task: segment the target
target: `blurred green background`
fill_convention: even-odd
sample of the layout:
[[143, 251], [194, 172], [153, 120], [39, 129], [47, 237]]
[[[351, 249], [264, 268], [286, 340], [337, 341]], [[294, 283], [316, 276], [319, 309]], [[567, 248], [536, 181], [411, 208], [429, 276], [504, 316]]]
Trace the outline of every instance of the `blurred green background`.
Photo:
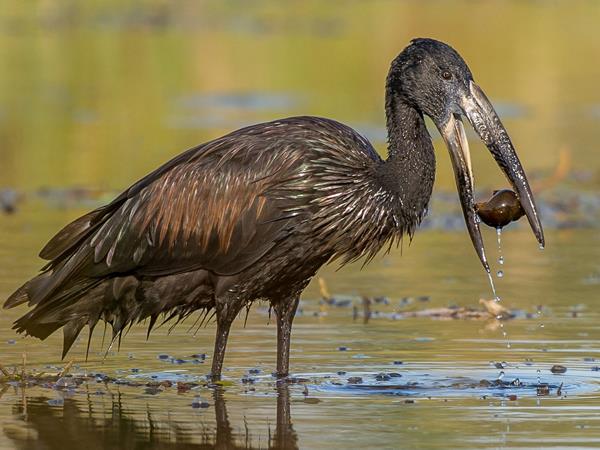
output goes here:
[[[348, 123], [369, 136], [380, 151], [385, 151], [383, 88], [389, 62], [413, 37], [434, 37], [452, 44], [467, 60], [477, 80], [497, 106], [529, 172], [551, 170], [557, 162], [559, 149], [569, 147], [575, 168], [593, 171], [588, 175], [598, 182], [599, 155], [597, 141], [600, 118], [600, 65], [596, 63], [600, 50], [597, 27], [600, 22], [600, 3], [593, 1], [326, 1], [52, 1], [3, 1], [0, 15], [0, 184], [22, 188], [81, 185], [90, 187], [123, 188], [176, 153], [245, 124], [296, 114], [322, 115]], [[482, 146], [473, 139], [476, 176], [479, 187], [496, 186], [501, 175]], [[453, 179], [445, 149], [439, 143], [437, 188], [452, 189]]]

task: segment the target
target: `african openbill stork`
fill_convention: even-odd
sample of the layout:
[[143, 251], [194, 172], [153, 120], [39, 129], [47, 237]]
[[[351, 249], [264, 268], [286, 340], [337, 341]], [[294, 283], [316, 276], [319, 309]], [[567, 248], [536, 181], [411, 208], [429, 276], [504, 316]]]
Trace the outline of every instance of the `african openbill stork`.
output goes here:
[[387, 77], [385, 106], [389, 139], [388, 158], [383, 161], [368, 141], [351, 128], [333, 120], [315, 117], [293, 117], [250, 126], [186, 151], [138, 181], [109, 204], [87, 214], [66, 226], [42, 249], [40, 256], [49, 261], [38, 276], [24, 284], [4, 303], [7, 309], [26, 302], [32, 309], [14, 323], [15, 330], [43, 339], [63, 326], [64, 335], [63, 358], [84, 326], [88, 325], [91, 334], [100, 319], [112, 326], [114, 341], [126, 327], [149, 318], [148, 334], [159, 318], [183, 320], [196, 311], [215, 313], [217, 326], [211, 376], [219, 378], [231, 323], [242, 309], [258, 299], [269, 301], [277, 319], [277, 374], [288, 375], [291, 326], [301, 293], [320, 266], [337, 259], [343, 264], [362, 258], [370, 259], [386, 244], [397, 243], [405, 234], [412, 235], [426, 213], [434, 182], [435, 164], [434, 148], [424, 122], [424, 114], [434, 121], [449, 150], [468, 231], [483, 267], [489, 272], [473, 198], [473, 182], [469, 150], [461, 116], [465, 115], [515, 189], [539, 244], [544, 245], [543, 231], [526, 176], [508, 135], [492, 105], [475, 82], [466, 63], [452, 47], [433, 39], [415, 39], [393, 61]]

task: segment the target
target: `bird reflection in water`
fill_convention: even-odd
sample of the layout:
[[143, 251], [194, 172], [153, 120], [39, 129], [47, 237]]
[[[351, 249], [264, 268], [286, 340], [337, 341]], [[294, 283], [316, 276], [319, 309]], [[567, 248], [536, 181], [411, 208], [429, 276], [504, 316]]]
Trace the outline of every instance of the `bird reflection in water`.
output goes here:
[[213, 391], [215, 426], [211, 426], [206, 419], [195, 420], [174, 420], [171, 416], [166, 422], [155, 419], [151, 408], [147, 407], [145, 416], [129, 414], [122, 393], [114, 393], [109, 404], [99, 409], [93, 393], [89, 393], [83, 402], [76, 396], [64, 398], [64, 404], [60, 407], [49, 404], [47, 396], [23, 397], [13, 408], [13, 416], [24, 418], [24, 428], [5, 427], [4, 432], [17, 449], [43, 448], [48, 449], [81, 449], [84, 444], [87, 450], [110, 448], [178, 449], [250, 449], [255, 448], [298, 449], [297, 436], [292, 425], [290, 411], [290, 395], [288, 385], [280, 382], [277, 387], [277, 418], [274, 433], [271, 427], [254, 432], [248, 428], [245, 422], [236, 428], [244, 432], [236, 432], [230, 423], [224, 391], [219, 387]]

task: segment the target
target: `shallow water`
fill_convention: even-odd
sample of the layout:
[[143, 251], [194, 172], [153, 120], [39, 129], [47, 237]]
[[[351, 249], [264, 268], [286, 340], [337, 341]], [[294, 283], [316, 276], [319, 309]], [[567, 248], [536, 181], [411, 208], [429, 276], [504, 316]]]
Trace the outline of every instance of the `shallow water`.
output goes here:
[[[366, 266], [327, 267], [320, 271], [336, 301], [331, 305], [322, 302], [315, 281], [306, 289], [294, 329], [291, 360], [292, 381], [278, 384], [271, 374], [275, 366], [275, 331], [264, 305], [254, 305], [245, 327], [239, 318], [229, 342], [222, 386], [209, 386], [205, 380], [211, 361], [214, 325], [187, 332], [194, 319], [172, 330], [160, 327], [147, 342], [143, 326], [131, 328], [119, 351], [102, 346], [102, 329], [95, 334], [89, 359], [85, 361], [86, 335], [76, 343], [67, 360], [74, 360], [70, 378], [26, 385], [0, 384], [0, 448], [108, 448], [137, 446], [151, 448], [266, 448], [272, 446], [295, 448], [597, 448], [600, 444], [600, 233], [600, 154], [597, 150], [600, 66], [586, 63], [597, 57], [600, 41], [595, 34], [600, 8], [592, 2], [474, 2], [470, 1], [274, 2], [159, 2], [26, 2], [11, 0], [0, 11], [0, 56], [5, 63], [0, 74], [0, 210], [14, 204], [14, 214], [0, 214], [0, 301], [39, 269], [38, 249], [65, 223], [99, 204], [179, 151], [240, 126], [277, 117], [308, 113], [336, 118], [358, 128], [384, 152], [383, 84], [389, 61], [414, 36], [432, 36], [451, 42], [467, 59], [477, 80], [497, 107], [532, 180], [547, 233], [547, 249], [541, 253], [524, 223], [507, 227], [501, 236], [505, 265], [499, 266], [495, 230], [485, 230], [488, 258], [505, 276], [494, 279], [502, 304], [516, 314], [512, 320], [406, 317], [402, 313], [450, 306], [479, 307], [479, 298], [492, 299], [490, 288], [465, 232], [446, 152], [431, 129], [438, 152], [438, 172], [431, 214], [413, 241]], [[42, 342], [17, 336], [9, 329], [22, 310], [0, 311], [0, 365], [20, 371], [25, 353], [27, 371], [59, 372], [66, 362], [60, 360], [61, 335]], [[470, 134], [477, 186], [482, 198], [505, 183], [481, 144]], [[554, 181], [552, 174], [562, 151], [569, 155], [569, 172]], [[369, 322], [364, 324], [362, 295], [372, 298]], [[550, 372], [554, 364], [568, 368], [564, 375]]]
[[[600, 331], [597, 304], [598, 285], [588, 279], [598, 269], [597, 250], [600, 239], [595, 231], [550, 232], [548, 249], [541, 253], [527, 232], [506, 230], [503, 236], [506, 276], [497, 282], [505, 306], [516, 312], [516, 318], [503, 322], [512, 346], [508, 350], [497, 320], [438, 320], [430, 318], [400, 318], [402, 312], [455, 305], [475, 307], [480, 296], [492, 298], [485, 277], [470, 251], [457, 262], [456, 250], [469, 238], [458, 233], [422, 232], [408, 249], [376, 260], [362, 271], [355, 265], [336, 272], [332, 266], [321, 271], [339, 306], [322, 304], [316, 282], [307, 289], [294, 329], [291, 368], [295, 380], [278, 386], [271, 374], [275, 365], [275, 329], [263, 304], [254, 306], [245, 328], [241, 317], [230, 339], [223, 387], [207, 387], [214, 325], [199, 329], [194, 337], [184, 322], [169, 334], [163, 326], [146, 341], [144, 327], [133, 327], [117, 353], [101, 346], [101, 331], [93, 340], [89, 361], [84, 362], [86, 337], [80, 339], [67, 359], [76, 361], [72, 374], [103, 374], [80, 385], [59, 389], [54, 382], [25, 388], [6, 384], [0, 402], [0, 446], [28, 448], [37, 440], [52, 446], [75, 447], [84, 439], [99, 447], [116, 441], [142, 444], [154, 447], [215, 445], [264, 448], [285, 442], [291, 448], [344, 448], [360, 446], [444, 448], [593, 447], [600, 445]], [[53, 220], [42, 223], [39, 212], [24, 213], [2, 222], [0, 265], [4, 268], [0, 292], [5, 297], [10, 288], [30, 274], [37, 263], [32, 256], [11, 266], [16, 251], [32, 254], [41, 237], [54, 228]], [[51, 373], [60, 370], [60, 335], [43, 342], [17, 337], [10, 332], [10, 323], [21, 311], [10, 310], [0, 316], [0, 350], [3, 366], [20, 365], [23, 351], [27, 356], [27, 366]], [[372, 303], [369, 323], [362, 321], [362, 295], [387, 297]], [[563, 375], [549, 371], [555, 363], [568, 368]], [[193, 383], [190, 390], [178, 389], [176, 383]], [[486, 236], [493, 249], [495, 234], [492, 229]], [[166, 380], [175, 383], [169, 387], [157, 384]], [[353, 305], [360, 311], [354, 320]], [[519, 249], [534, 247], [522, 255]]]

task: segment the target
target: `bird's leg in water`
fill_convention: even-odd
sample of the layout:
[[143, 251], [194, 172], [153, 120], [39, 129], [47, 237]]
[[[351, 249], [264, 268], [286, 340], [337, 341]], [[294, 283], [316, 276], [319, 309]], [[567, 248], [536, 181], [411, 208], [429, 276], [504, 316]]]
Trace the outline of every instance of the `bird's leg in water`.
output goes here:
[[272, 448], [277, 449], [298, 449], [297, 437], [292, 424], [290, 406], [290, 397], [289, 386], [287, 382], [283, 381], [277, 384], [277, 408], [276, 429]]
[[211, 376], [213, 380], [220, 380], [222, 368], [230, 327], [241, 308], [233, 305], [238, 302], [235, 302], [230, 298], [226, 300], [216, 300], [216, 306], [217, 328], [213, 358], [211, 372]]
[[277, 319], [278, 332], [277, 337], [277, 376], [281, 378], [288, 376], [289, 364], [290, 338], [293, 320], [299, 303], [299, 295], [295, 295], [293, 298], [273, 303], [272, 305], [276, 315]]
[[221, 387], [216, 387], [213, 393], [216, 424], [216, 438], [215, 447], [216, 449], [223, 448], [231, 448], [233, 441], [233, 433], [228, 416], [224, 395]]

